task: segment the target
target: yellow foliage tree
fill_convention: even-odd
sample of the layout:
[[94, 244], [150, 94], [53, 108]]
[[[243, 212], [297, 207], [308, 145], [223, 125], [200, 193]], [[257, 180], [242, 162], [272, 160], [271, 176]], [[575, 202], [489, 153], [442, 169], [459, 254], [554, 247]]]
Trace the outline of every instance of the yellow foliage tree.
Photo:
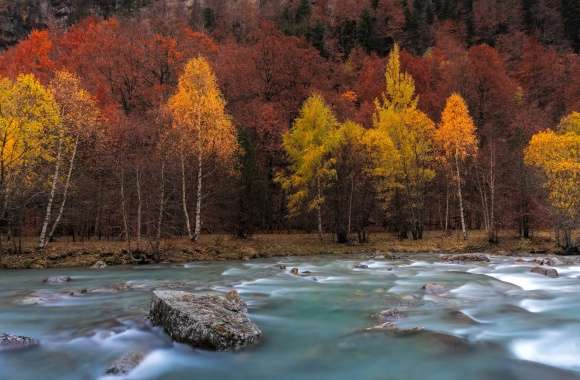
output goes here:
[[574, 250], [576, 245], [572, 234], [580, 216], [580, 114], [575, 112], [562, 119], [557, 132], [550, 130], [538, 132], [532, 138], [525, 152], [525, 162], [529, 165], [540, 168], [546, 176], [546, 181], [545, 185], [548, 191], [550, 201], [560, 215], [560, 227], [564, 232], [564, 242], [561, 246], [567, 250]]
[[29, 170], [33, 164], [39, 160], [51, 160], [49, 148], [51, 140], [50, 131], [61, 123], [57, 104], [52, 93], [48, 90], [32, 75], [19, 75], [15, 81], [0, 77], [0, 190], [2, 198], [2, 209], [0, 217], [5, 218], [11, 194], [18, 186], [21, 193], [35, 171]]
[[[94, 132], [100, 117], [99, 109], [95, 98], [81, 86], [80, 79], [76, 75], [66, 71], [58, 71], [50, 84], [50, 90], [57, 104], [60, 117], [60, 123], [53, 126], [52, 130], [46, 131], [56, 140], [53, 177], [38, 246], [39, 250], [44, 250], [53, 237], [54, 233], [60, 222], [67, 200], [79, 144], [82, 137], [90, 135]], [[54, 220], [51, 219], [55, 197], [60, 180], [62, 183], [62, 199]], [[61, 166], [68, 161], [68, 168], [62, 179]]]
[[[187, 232], [191, 241], [197, 241], [201, 232], [201, 214], [203, 193], [202, 188], [204, 173], [203, 169], [206, 162], [212, 158], [219, 160], [222, 164], [231, 165], [238, 148], [236, 133], [232, 121], [225, 108], [226, 104], [218, 85], [216, 77], [208, 61], [202, 57], [196, 57], [187, 63], [179, 80], [176, 93], [169, 99], [168, 106], [173, 118], [173, 123], [181, 137], [182, 198], [183, 210], [185, 215]], [[187, 204], [187, 194], [185, 168], [186, 151], [192, 150], [197, 162], [197, 186], [195, 218], [195, 225], [192, 233]]]
[[375, 112], [373, 116], [373, 129], [376, 136], [372, 137], [376, 141], [391, 139], [382, 143], [388, 154], [381, 154], [382, 160], [375, 159], [374, 174], [378, 178], [379, 190], [388, 205], [392, 199], [397, 193], [403, 200], [404, 217], [414, 239], [422, 238], [424, 199], [427, 184], [434, 178], [435, 173], [432, 167], [435, 160], [434, 145], [434, 124], [426, 114], [417, 109], [417, 100], [413, 78], [407, 72], [402, 72], [400, 68], [399, 47], [395, 45], [389, 56], [385, 77], [386, 88], [381, 98], [375, 101]]
[[287, 175], [279, 174], [278, 180], [289, 193], [289, 208], [291, 213], [295, 214], [300, 212], [305, 206], [309, 210], [316, 210], [317, 214], [318, 231], [321, 239], [323, 234], [322, 211], [322, 206], [324, 202], [323, 192], [334, 174], [329, 155], [331, 134], [338, 128], [338, 123], [334, 114], [320, 94], [312, 94], [304, 103], [301, 109], [300, 114], [294, 122], [293, 126], [283, 137], [283, 146], [290, 160], [290, 171]]
[[467, 233], [464, 212], [461, 182], [461, 163], [469, 156], [477, 154], [477, 145], [476, 128], [464, 99], [459, 94], [454, 93], [447, 99], [446, 104], [441, 117], [441, 122], [436, 134], [436, 139], [443, 154], [443, 157], [448, 164], [455, 166], [454, 171], [457, 187], [457, 193], [459, 204], [462, 231], [464, 239], [467, 239]]

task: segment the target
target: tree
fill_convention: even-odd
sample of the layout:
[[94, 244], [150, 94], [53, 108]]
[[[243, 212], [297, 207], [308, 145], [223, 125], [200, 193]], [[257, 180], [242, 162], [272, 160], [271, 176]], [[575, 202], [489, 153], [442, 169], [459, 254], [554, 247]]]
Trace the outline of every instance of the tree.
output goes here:
[[[422, 238], [423, 225], [424, 201], [427, 184], [436, 176], [432, 167], [435, 160], [434, 145], [434, 124], [427, 115], [417, 109], [417, 100], [413, 78], [406, 72], [400, 70], [399, 48], [396, 44], [389, 56], [385, 77], [386, 83], [386, 89], [381, 98], [375, 101], [375, 112], [373, 116], [373, 129], [391, 139], [391, 143], [395, 154], [388, 157], [383, 161], [374, 161], [378, 166], [374, 168], [379, 181], [379, 189], [388, 205], [395, 199], [403, 199], [403, 204], [398, 208], [404, 210], [403, 215], [404, 220], [399, 222], [401, 236], [406, 236], [409, 228], [414, 239]], [[382, 173], [388, 173], [390, 177], [384, 177]]]
[[[216, 77], [208, 61], [201, 56], [190, 60], [186, 65], [181, 76], [175, 94], [169, 99], [168, 107], [173, 117], [175, 128], [179, 131], [181, 139], [181, 149], [182, 203], [188, 235], [192, 241], [197, 241], [200, 235], [202, 222], [201, 217], [203, 193], [204, 164], [210, 159], [215, 158], [223, 165], [231, 165], [238, 148], [236, 134], [232, 121], [225, 109], [225, 102], [219, 89]], [[185, 167], [186, 155], [191, 148], [197, 162], [197, 187], [195, 215], [195, 224], [192, 232], [187, 204], [186, 172]]]
[[372, 196], [370, 178], [368, 168], [370, 161], [370, 156], [366, 139], [367, 131], [359, 124], [349, 120], [338, 125], [328, 138], [327, 147], [327, 153], [330, 166], [332, 195], [331, 199], [334, 205], [336, 242], [343, 243], [349, 242], [353, 226], [358, 234], [359, 243], [367, 242], [368, 237], [366, 231], [370, 211], [366, 201]]
[[547, 130], [536, 133], [532, 138], [525, 152], [525, 160], [528, 165], [534, 166], [542, 170], [546, 178], [545, 185], [548, 191], [550, 202], [559, 213], [559, 226], [564, 232], [564, 243], [559, 245], [567, 252], [574, 252], [577, 248], [572, 234], [580, 216], [580, 167], [580, 113], [574, 112], [562, 119], [558, 131]]
[[445, 107], [441, 116], [441, 122], [439, 128], [436, 132], [436, 138], [445, 160], [452, 165], [455, 164], [455, 176], [457, 187], [457, 192], [462, 231], [464, 239], [467, 239], [467, 234], [464, 211], [463, 199], [461, 181], [461, 163], [469, 156], [477, 154], [477, 145], [476, 128], [470, 115], [466, 104], [462, 97], [458, 94], [454, 92], [447, 100]]
[[2, 207], [0, 217], [4, 220], [8, 211], [11, 197], [18, 188], [20, 194], [25, 193], [27, 184], [31, 182], [37, 172], [31, 168], [39, 161], [50, 161], [55, 158], [51, 156], [46, 147], [50, 145], [53, 136], [51, 132], [59, 125], [61, 121], [57, 104], [52, 93], [41, 84], [34, 76], [30, 75], [19, 75], [14, 82], [8, 79], [0, 78], [0, 190], [2, 198]]
[[323, 193], [333, 174], [330, 160], [328, 156], [329, 148], [328, 144], [330, 136], [336, 129], [338, 124], [335, 116], [320, 94], [313, 94], [305, 101], [301, 109], [299, 117], [295, 120], [292, 129], [283, 136], [283, 146], [290, 161], [289, 173], [278, 177], [281, 184], [290, 194], [288, 201], [290, 212], [297, 215], [305, 205], [308, 210], [316, 210], [318, 232], [322, 240], [323, 233], [322, 208], [325, 201]]
[[[54, 159], [54, 172], [38, 245], [39, 251], [43, 251], [51, 240], [61, 220], [66, 203], [79, 145], [82, 137], [92, 135], [99, 120], [99, 111], [95, 100], [92, 95], [82, 88], [80, 80], [77, 76], [66, 71], [58, 71], [51, 82], [50, 89], [58, 107], [60, 118], [60, 124], [50, 126], [55, 130], [49, 130], [48, 134], [56, 137], [56, 155]], [[51, 219], [58, 183], [61, 179], [61, 167], [68, 159], [68, 168], [63, 178], [61, 202], [54, 220]]]

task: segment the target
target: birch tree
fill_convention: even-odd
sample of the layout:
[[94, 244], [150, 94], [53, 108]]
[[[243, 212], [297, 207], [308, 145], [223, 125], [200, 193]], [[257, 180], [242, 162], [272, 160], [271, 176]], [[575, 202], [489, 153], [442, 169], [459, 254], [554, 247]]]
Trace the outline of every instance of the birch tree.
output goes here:
[[52, 93], [43, 86], [34, 76], [29, 74], [19, 76], [14, 82], [8, 79], [0, 78], [0, 190], [2, 198], [1, 218], [6, 220], [12, 196], [17, 189], [22, 194], [26, 193], [28, 184], [33, 181], [37, 173], [33, 168], [35, 164], [51, 160], [47, 147], [52, 141], [50, 131], [60, 124], [60, 119], [57, 105]]
[[447, 99], [446, 104], [441, 117], [441, 122], [436, 134], [436, 138], [442, 152], [445, 160], [449, 165], [454, 167], [454, 173], [457, 189], [461, 226], [464, 240], [468, 238], [465, 219], [462, 189], [461, 164], [465, 161], [468, 156], [477, 154], [477, 146], [476, 127], [469, 113], [468, 107], [462, 97], [458, 94], [454, 93]]
[[[96, 101], [81, 85], [80, 80], [77, 76], [66, 71], [59, 71], [55, 76], [50, 85], [50, 90], [55, 99], [60, 117], [59, 122], [50, 133], [56, 138], [56, 154], [54, 160], [54, 169], [50, 191], [38, 245], [40, 251], [44, 250], [52, 238], [62, 218], [70, 188], [79, 145], [83, 136], [88, 136], [93, 132], [98, 123], [99, 113]], [[52, 218], [55, 200], [60, 186], [61, 188], [60, 204], [56, 208], [56, 215]]]
[[545, 186], [548, 192], [550, 202], [557, 211], [558, 215], [558, 228], [563, 230], [564, 234], [563, 243], [558, 242], [563, 249], [570, 252], [577, 251], [576, 243], [572, 234], [580, 218], [580, 113], [573, 112], [562, 120], [557, 131], [547, 130], [539, 132], [533, 136], [525, 152], [525, 162], [542, 170], [545, 175]]
[[[238, 148], [236, 134], [232, 121], [225, 108], [226, 104], [218, 86], [217, 79], [208, 61], [202, 57], [196, 57], [187, 63], [179, 80], [176, 92], [169, 100], [168, 107], [172, 115], [174, 127], [178, 130], [180, 138], [180, 147], [182, 204], [188, 236], [193, 241], [198, 241], [201, 232], [202, 219], [204, 167], [210, 160], [215, 158], [222, 164], [231, 165]], [[189, 195], [186, 178], [186, 162], [190, 151], [196, 159], [196, 198], [193, 230], [192, 230], [188, 206]]]

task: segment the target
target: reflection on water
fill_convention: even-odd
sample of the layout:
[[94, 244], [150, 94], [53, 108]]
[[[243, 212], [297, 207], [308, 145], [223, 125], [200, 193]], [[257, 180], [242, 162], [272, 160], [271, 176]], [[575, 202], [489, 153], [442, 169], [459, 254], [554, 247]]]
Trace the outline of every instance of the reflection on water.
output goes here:
[[[42, 343], [40, 348], [22, 352], [0, 353], [0, 379], [105, 379], [104, 372], [111, 362], [127, 352], [147, 352], [145, 359], [130, 375], [129, 379], [377, 379], [386, 380], [442, 379], [580, 379], [580, 266], [559, 266], [560, 278], [552, 279], [528, 272], [532, 264], [516, 263], [511, 258], [493, 258], [491, 263], [452, 264], [435, 262], [429, 255], [415, 255], [412, 260], [371, 260], [335, 259], [327, 257], [275, 259], [242, 263], [195, 263], [183, 266], [158, 266], [117, 268], [100, 270], [0, 271], [0, 330], [39, 338]], [[258, 345], [237, 353], [216, 353], [197, 350], [172, 343], [163, 332], [151, 328], [145, 319], [152, 289], [180, 289], [194, 291], [226, 291], [234, 286], [249, 304], [251, 316], [263, 331], [265, 339]], [[366, 329], [377, 323], [370, 315], [389, 308], [398, 308], [402, 316], [397, 325], [402, 328], [423, 327], [423, 332], [409, 335]], [[53, 275], [71, 275], [71, 283], [50, 285], [41, 281]], [[446, 290], [436, 294], [427, 294], [420, 288], [427, 283], [441, 284]], [[298, 277], [280, 269], [281, 264], [311, 273]], [[369, 268], [353, 268], [361, 262]]]

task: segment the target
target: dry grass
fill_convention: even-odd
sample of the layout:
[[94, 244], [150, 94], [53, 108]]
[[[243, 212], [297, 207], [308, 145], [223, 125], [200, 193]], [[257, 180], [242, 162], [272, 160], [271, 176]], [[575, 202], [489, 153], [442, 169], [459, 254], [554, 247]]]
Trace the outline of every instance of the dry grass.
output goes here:
[[[304, 256], [328, 254], [366, 254], [376, 252], [388, 252], [413, 254], [419, 252], [442, 253], [483, 252], [497, 254], [532, 253], [552, 253], [555, 249], [552, 233], [548, 231], [537, 232], [532, 239], [519, 239], [514, 231], [502, 231], [497, 245], [489, 245], [485, 231], [471, 231], [468, 241], [464, 241], [458, 233], [447, 235], [440, 231], [430, 231], [425, 233], [424, 239], [418, 241], [400, 240], [388, 233], [378, 233], [370, 235], [370, 242], [366, 244], [338, 244], [333, 241], [333, 235], [327, 234], [322, 242], [316, 234], [257, 234], [246, 240], [237, 239], [229, 235], [203, 235], [197, 243], [193, 244], [189, 240], [181, 238], [167, 239], [162, 242], [160, 260], [164, 262], [177, 262], [220, 260], [245, 260], [253, 258], [283, 256]], [[52, 242], [45, 253], [41, 256], [34, 251], [36, 239], [24, 240], [24, 254], [10, 254], [6, 252], [0, 256], [0, 268], [73, 267], [89, 266], [97, 261], [102, 260], [111, 265], [130, 264], [132, 260], [127, 243], [122, 241], [100, 241], [96, 240], [76, 242], [66, 239]], [[136, 242], [132, 242], [130, 251], [139, 248], [144, 251], [151, 251], [152, 245], [144, 240], [138, 248]]]

